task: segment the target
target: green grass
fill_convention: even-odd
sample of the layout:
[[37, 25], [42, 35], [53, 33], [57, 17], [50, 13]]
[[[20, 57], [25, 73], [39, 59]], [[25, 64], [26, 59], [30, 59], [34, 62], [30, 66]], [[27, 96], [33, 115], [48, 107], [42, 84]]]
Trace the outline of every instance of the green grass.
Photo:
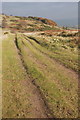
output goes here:
[[[66, 45], [65, 40], [63, 41], [60, 40], [59, 42], [55, 42], [53, 39], [54, 42], [53, 43], [49, 42], [48, 42], [44, 39], [43, 39], [40, 37], [33, 36], [29, 36], [29, 38], [39, 43], [40, 44], [35, 46], [38, 48], [38, 49], [46, 54], [47, 54], [52, 58], [53, 58], [58, 61], [65, 65], [67, 67], [72, 69], [76, 71], [78, 71], [78, 52], [77, 54], [78, 50], [75, 52], [73, 47], [73, 49], [69, 48], [72, 47], [70, 45]], [[33, 43], [34, 45], [37, 43]]]
[[[15, 35], [9, 34], [8, 37], [3, 40], [2, 47], [2, 57], [3, 61], [2, 65], [3, 63], [2, 69], [3, 77], [3, 81], [2, 96], [3, 102], [2, 106], [3, 110], [2, 109], [3, 115], [2, 113], [3, 118], [23, 118], [27, 116], [27, 117], [31, 117], [30, 116], [32, 114], [30, 113], [27, 113], [31, 107], [29, 99], [28, 99], [30, 94], [26, 90], [26, 84], [24, 82], [28, 79], [26, 75], [26, 73], [23, 67], [17, 52], [18, 52], [15, 45], [14, 40]], [[30, 114], [30, 115], [27, 115], [29, 114]]]
[[[74, 75], [70, 75], [66, 69], [56, 62], [51, 59], [50, 56], [53, 56], [52, 52], [50, 53], [51, 52], [47, 50], [41, 46], [40, 45], [42, 44], [37, 44], [30, 36], [30, 40], [27, 36], [25, 40], [25, 38], [19, 34], [18, 34], [17, 38], [18, 44], [18, 46], [20, 50], [24, 64], [26, 68], [28, 73], [33, 79], [39, 88], [42, 92], [45, 97], [45, 98], [47, 102], [50, 107], [50, 108], [53, 112], [54, 116], [63, 118], [76, 117], [77, 115], [77, 88], [78, 86], [77, 81], [75, 77], [71, 77]], [[46, 56], [45, 54], [46, 52]]]

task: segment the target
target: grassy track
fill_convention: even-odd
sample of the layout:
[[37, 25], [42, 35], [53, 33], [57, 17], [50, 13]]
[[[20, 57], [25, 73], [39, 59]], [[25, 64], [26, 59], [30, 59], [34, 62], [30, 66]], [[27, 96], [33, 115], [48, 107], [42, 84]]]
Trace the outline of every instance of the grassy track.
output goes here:
[[[64, 48], [60, 46], [66, 46], [64, 44], [67, 42], [60, 41], [59, 43], [55, 42], [51, 43], [47, 42], [48, 41], [39, 36], [36, 37], [36, 35], [31, 36], [28, 36], [33, 42], [34, 46], [37, 47], [38, 49], [46, 54], [47, 54], [52, 58], [56, 60], [61, 63], [67, 67], [72, 69], [76, 71], [77, 73], [78, 69], [78, 56], [77, 52], [79, 51], [74, 52], [76, 51], [71, 50], [70, 46], [68, 49], [62, 49]], [[47, 39], [51, 39], [52, 38], [45, 38]], [[69, 40], [65, 40], [63, 41], [67, 41]], [[38, 44], [34, 43], [37, 42]], [[52, 41], [54, 39], [50, 40]], [[36, 46], [34, 45], [36, 44]]]
[[[25, 74], [21, 65], [20, 65], [21, 63], [19, 61], [18, 56], [16, 52], [16, 49], [14, 45], [14, 35], [9, 35], [8, 38], [4, 39], [3, 44], [3, 117], [11, 117], [15, 118], [17, 115], [17, 117], [19, 116], [19, 112], [23, 111], [21, 110], [22, 108], [22, 104], [24, 100], [24, 98], [23, 96], [21, 101], [18, 101], [18, 98], [23, 95], [20, 95], [23, 93], [21, 92], [22, 84], [21, 86], [22, 82], [21, 84], [22, 79], [26, 79], [24, 78]], [[26, 108], [28, 107], [27, 105]], [[16, 110], [16, 115], [15, 113]], [[26, 102], [28, 102], [27, 100]]]
[[[54, 22], [45, 18], [31, 17], [32, 16], [26, 17], [14, 16], [10, 16], [3, 14], [0, 16], [3, 18], [1, 27], [3, 35], [0, 38], [0, 93], [0, 106], [2, 105], [2, 107], [0, 107], [0, 117], [1, 119], [1, 111], [3, 119], [6, 118], [54, 118], [68, 118], [66, 119], [73, 118], [77, 118], [78, 116], [78, 96], [79, 98], [78, 93], [79, 93], [78, 88], [78, 71], [80, 71], [78, 58], [79, 42], [78, 40], [79, 34], [77, 29], [65, 28], [60, 27]], [[0, 30], [0, 34], [1, 36], [1, 32]]]
[[41, 91], [45, 97], [46, 100], [54, 116], [57, 117], [77, 117], [78, 109], [78, 104], [77, 106], [78, 100], [77, 91], [78, 87], [77, 74], [71, 70], [68, 69], [63, 66], [59, 63], [55, 62], [51, 57], [50, 59], [51, 52], [50, 55], [48, 50], [46, 50], [46, 55], [44, 50], [38, 43], [31, 39], [27, 37], [26, 36], [26, 40], [22, 35], [18, 34], [17, 37], [17, 45], [21, 53], [22, 59], [22, 60], [24, 63], [26, 70], [27, 68], [27, 73], [32, 77], [34, 81], [38, 86]]
[[46, 111], [46, 107], [43, 100], [42, 99], [36, 87], [32, 84], [28, 75], [27, 75], [23, 65], [18, 54], [18, 50], [17, 49], [14, 41], [15, 39], [15, 35], [9, 34], [7, 38], [3, 39], [3, 46], [2, 44], [3, 52], [2, 56], [3, 60], [3, 71], [2, 69], [3, 75], [3, 107], [3, 118], [35, 118], [48, 118], [46, 117], [51, 116], [47, 114], [49, 113], [47, 109]]

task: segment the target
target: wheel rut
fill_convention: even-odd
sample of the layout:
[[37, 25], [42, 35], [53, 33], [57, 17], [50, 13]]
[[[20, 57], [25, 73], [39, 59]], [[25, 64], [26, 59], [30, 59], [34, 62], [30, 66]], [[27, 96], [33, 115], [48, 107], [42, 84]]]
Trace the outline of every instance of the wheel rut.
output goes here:
[[[29, 41], [32, 46], [40, 52], [46, 56], [51, 59], [56, 63], [57, 63], [66, 69], [76, 74], [78, 74], [78, 72], [76, 70], [69, 67], [63, 63], [61, 62], [57, 59], [56, 59], [47, 53], [39, 49], [38, 47], [34, 46], [32, 42], [30, 41]], [[24, 38], [27, 39], [26, 37], [27, 37], [33, 41], [36, 41], [34, 42], [42, 47], [39, 42], [35, 39], [30, 37], [30, 36], [26, 34], [27, 35], [23, 34]], [[34, 36], [34, 33], [33, 34]]]
[[[41, 53], [46, 57], [46, 59], [49, 59], [51, 61], [51, 63], [55, 64], [54, 63], [59, 66], [58, 67], [59, 67], [65, 71], [66, 71], [66, 73], [72, 77], [78, 78], [78, 73], [72, 69], [65, 66], [65, 65], [57, 60], [48, 55], [50, 56], [45, 52], [40, 49], [32, 43], [30, 40], [27, 40], [26, 35], [23, 35], [26, 40], [29, 42], [34, 48], [35, 49]], [[32, 39], [31, 40], [35, 41], [36, 44], [38, 44], [38, 43], [36, 43], [36, 41]], [[29, 36], [27, 36], [30, 39]], [[40, 44], [39, 44], [40, 45]]]
[[45, 98], [39, 87], [36, 83], [34, 79], [33, 81], [33, 79], [28, 73], [27, 67], [25, 66], [23, 58], [21, 54], [21, 50], [19, 48], [17, 40], [17, 35], [15, 35], [15, 40], [14, 40], [17, 50], [19, 57], [21, 61], [22, 65], [24, 68], [26, 72], [26, 76], [28, 76], [28, 78], [24, 83], [24, 84], [26, 88], [26, 90], [27, 88], [30, 93], [32, 95], [28, 98], [32, 105], [32, 110], [30, 112], [34, 113], [34, 116], [30, 116], [32, 117], [36, 118], [34, 117], [39, 118], [55, 118], [47, 103]]

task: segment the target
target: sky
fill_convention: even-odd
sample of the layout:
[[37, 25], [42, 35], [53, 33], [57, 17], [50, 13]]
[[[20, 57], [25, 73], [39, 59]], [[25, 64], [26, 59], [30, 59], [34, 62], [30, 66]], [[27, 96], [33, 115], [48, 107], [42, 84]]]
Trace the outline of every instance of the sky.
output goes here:
[[3, 2], [79, 2], [79, 0], [0, 0]]
[[42, 17], [46, 18], [51, 19], [57, 23], [58, 25], [63, 26], [76, 26], [78, 23], [78, 3], [76, 2], [2, 2], [2, 12], [8, 15], [23, 16], [33, 16]]

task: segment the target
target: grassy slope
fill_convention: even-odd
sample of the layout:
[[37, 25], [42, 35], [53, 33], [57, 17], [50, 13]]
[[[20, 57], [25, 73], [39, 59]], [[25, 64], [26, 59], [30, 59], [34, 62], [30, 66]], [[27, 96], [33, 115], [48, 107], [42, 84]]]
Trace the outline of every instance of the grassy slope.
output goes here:
[[2, 95], [3, 101], [3, 118], [39, 118], [47, 118], [47, 114], [49, 116], [43, 101], [37, 89], [31, 82], [30, 76], [27, 75], [25, 70], [20, 59], [20, 57], [17, 52], [18, 52], [14, 41], [15, 37], [15, 35], [11, 34], [9, 34], [7, 38], [3, 39], [2, 49], [3, 51], [2, 55], [3, 61], [3, 68], [2, 72], [3, 74], [3, 97]]
[[[54, 117], [61, 117], [65, 118], [74, 117], [72, 118], [77, 117], [78, 111], [78, 104], [77, 106], [78, 100], [77, 92], [78, 86], [78, 81], [77, 74], [72, 70], [78, 71], [78, 57], [77, 50], [75, 44], [75, 38], [73, 42], [70, 38], [66, 37], [68, 36], [62, 38], [61, 36], [53, 36], [44, 35], [40, 36], [34, 35], [28, 36], [28, 37], [21, 34], [17, 34], [17, 43], [20, 50], [21, 57], [21, 61], [20, 59], [14, 42], [14, 38], [15, 36], [9, 33], [8, 38], [3, 39], [3, 52], [2, 56], [3, 60], [3, 109], [3, 117], [13, 117], [11, 118], [20, 117], [29, 117], [45, 117], [45, 110], [40, 99], [41, 96], [38, 96], [38, 90], [34, 88], [30, 81], [31, 79], [33, 83], [37, 85], [38, 89], [40, 89], [52, 112]], [[5, 19], [8, 23], [6, 27], [11, 27], [7, 29], [11, 29], [13, 33], [14, 32], [19, 31], [19, 32], [34, 31], [54, 30], [59, 28], [54, 27], [50, 27], [52, 26], [27, 18], [10, 16]], [[24, 64], [27, 71], [26, 72], [23, 67], [23, 63]], [[26, 73], [27, 72], [27, 73], [30, 76], [26, 76]], [[3, 21], [4, 25], [6, 24]], [[68, 67], [69, 69], [65, 68]]]
[[3, 28], [7, 28], [11, 30], [13, 32], [17, 31], [21, 32], [32, 31], [40, 31], [49, 30], [53, 30], [57, 29], [56, 26], [49, 25], [42, 22], [38, 20], [26, 17], [24, 18], [25, 17], [11, 16], [2, 15], [3, 19], [3, 25], [2, 23]]
[[[24, 91], [22, 83], [25, 78], [25, 73], [18, 58], [18, 53], [17, 55], [16, 49], [14, 45], [14, 40], [13, 42], [14, 37], [13, 35], [9, 35], [8, 38], [3, 41], [3, 55], [2, 53], [3, 57], [3, 117], [10, 117], [15, 118], [16, 116], [18, 117], [20, 112], [23, 110], [23, 103], [24, 101], [24, 106], [25, 104], [25, 99], [27, 95], [27, 93], [25, 97], [22, 90], [23, 89]], [[26, 110], [28, 107], [29, 106], [26, 106], [25, 107]], [[26, 102], [28, 102], [28, 100], [26, 99], [27, 101]], [[16, 110], [16, 115], [15, 113]], [[21, 98], [21, 102], [20, 100]]]
[[[67, 46], [66, 46], [67, 44], [68, 43], [64, 42], [68, 40], [63, 40], [63, 41], [59, 40], [59, 42], [54, 41], [54, 40], [53, 38], [53, 42], [51, 38], [47, 38], [47, 39], [51, 39], [50, 42], [46, 42], [46, 40], [41, 37], [35, 36], [30, 36], [28, 37], [35, 41], [39, 42], [39, 44], [41, 44], [36, 46], [38, 49], [46, 54], [47, 54], [52, 58], [53, 58], [58, 61], [65, 65], [67, 67], [72, 69], [76, 71], [78, 71], [78, 56], [77, 51], [78, 53], [77, 49], [75, 52], [73, 47], [73, 49], [71, 49], [69, 45]], [[36, 43], [33, 43], [34, 45], [34, 47]], [[66, 48], [62, 48], [65, 47], [67, 47]], [[41, 47], [42, 45], [42, 49]], [[66, 49], [67, 48], [68, 47], [68, 49]]]
[[[28, 38], [27, 37], [27, 41], [23, 36], [19, 35], [18, 34], [17, 40], [18, 38], [18, 46], [21, 52], [22, 57], [28, 72], [28, 74], [30, 74], [43, 93], [50, 107], [53, 112], [54, 116], [59, 117], [77, 117], [77, 75], [73, 72], [68, 70], [64, 67], [63, 67], [59, 64], [51, 59], [49, 56], [50, 55], [45, 55], [43, 52], [43, 48], [34, 41], [33, 41]], [[38, 50], [39, 49], [41, 50]]]

